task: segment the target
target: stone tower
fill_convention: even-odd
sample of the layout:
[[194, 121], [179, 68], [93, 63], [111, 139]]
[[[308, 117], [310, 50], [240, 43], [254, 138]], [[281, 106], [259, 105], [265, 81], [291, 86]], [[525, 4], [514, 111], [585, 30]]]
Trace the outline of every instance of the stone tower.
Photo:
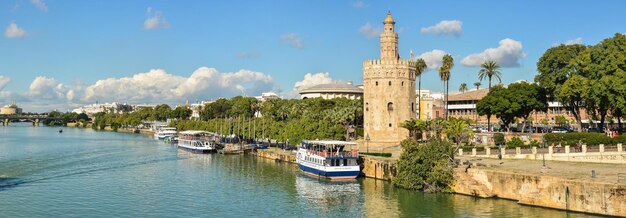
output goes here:
[[364, 61], [363, 66], [364, 90], [364, 134], [370, 138], [369, 146], [387, 146], [396, 145], [409, 135], [408, 131], [399, 125], [404, 121], [416, 117], [416, 95], [415, 91], [416, 67], [416, 62], [412, 60], [405, 60], [401, 59], [398, 53], [398, 35], [394, 30], [394, 22], [389, 11], [384, 22], [384, 30], [380, 35], [380, 59]]

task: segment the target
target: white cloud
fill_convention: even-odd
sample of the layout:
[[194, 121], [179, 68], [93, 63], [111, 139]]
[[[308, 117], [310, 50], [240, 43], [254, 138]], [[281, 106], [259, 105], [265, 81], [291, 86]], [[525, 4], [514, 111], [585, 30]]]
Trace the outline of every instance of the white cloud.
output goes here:
[[329, 83], [338, 82], [338, 81], [332, 79], [329, 73], [327, 72], [321, 72], [319, 73], [309, 73], [305, 74], [303, 80], [295, 82], [293, 89], [284, 94], [283, 98], [299, 98], [300, 96], [299, 91], [300, 91], [309, 87], [321, 84], [325, 84]]
[[458, 20], [443, 20], [433, 26], [421, 28], [421, 33], [437, 35], [452, 36], [460, 36], [462, 33], [462, 26], [463, 22]]
[[319, 73], [314, 73], [316, 74], [309, 73], [305, 74], [304, 79], [300, 81], [297, 81], [294, 85], [294, 90], [301, 90], [315, 85], [331, 83], [335, 81], [330, 77], [330, 76], [328, 72], [321, 72]]
[[26, 37], [28, 34], [25, 30], [19, 27], [15, 22], [11, 22], [7, 27], [5, 31], [5, 37], [8, 38], [19, 38]]
[[582, 38], [580, 37], [578, 37], [578, 38], [570, 40], [567, 40], [565, 43], [565, 45], [583, 44]]
[[85, 94], [82, 101], [119, 101], [121, 100], [132, 103], [158, 103], [179, 102], [185, 99], [201, 99], [223, 97], [228, 97], [238, 95], [257, 95], [264, 91], [268, 91], [272, 89], [274, 85], [272, 77], [268, 75], [258, 72], [246, 70], [228, 73], [221, 73], [213, 68], [201, 67], [192, 73], [189, 77], [185, 77], [169, 74], [165, 71], [161, 69], [153, 69], [148, 72], [135, 74], [131, 77], [115, 78], [111, 78], [98, 81], [94, 84], [85, 88]]
[[353, 2], [352, 7], [362, 9], [360, 8], [364, 8], [368, 6], [366, 3], [360, 0], [356, 0], [358, 1]]
[[34, 5], [40, 10], [44, 12], [47, 12], [48, 10], [48, 8], [46, 4], [43, 0], [31, 0], [31, 3]]
[[444, 51], [435, 49], [434, 50], [423, 53], [417, 56], [416, 58], [420, 58], [424, 60], [428, 68], [426, 69], [431, 70], [438, 70], [440, 66], [441, 68], [443, 56], [448, 53]]
[[304, 48], [304, 44], [301, 39], [297, 34], [293, 33], [287, 33], [289, 34], [285, 34], [281, 35], [280, 39], [281, 43], [290, 45], [291, 46], [295, 48], [300, 49]]
[[4, 76], [0, 75], [0, 90], [1, 92], [4, 88], [11, 80], [9, 77]]
[[372, 26], [370, 22], [368, 22], [359, 28], [359, 32], [360, 32], [369, 38], [373, 38], [378, 37], [383, 30], [383, 27], [381, 26], [375, 26], [377, 27]]
[[69, 100], [71, 100], [67, 94], [70, 90], [70, 88], [53, 78], [49, 78], [44, 76], [39, 76], [34, 79], [30, 85], [27, 94], [32, 100], [55, 100], [67, 98]]
[[147, 10], [147, 17], [145, 21], [144, 22], [144, 29], [148, 30], [157, 29], [164, 29], [169, 28], [169, 24], [163, 15], [161, 11], [157, 11], [152, 9], [152, 7], [148, 7]]
[[479, 66], [486, 61], [491, 60], [495, 61], [502, 67], [516, 67], [520, 66], [520, 60], [526, 56], [526, 53], [522, 51], [522, 42], [507, 38], [499, 41], [499, 47], [495, 48], [489, 48], [480, 53], [471, 54], [464, 58], [461, 62], [464, 66]]

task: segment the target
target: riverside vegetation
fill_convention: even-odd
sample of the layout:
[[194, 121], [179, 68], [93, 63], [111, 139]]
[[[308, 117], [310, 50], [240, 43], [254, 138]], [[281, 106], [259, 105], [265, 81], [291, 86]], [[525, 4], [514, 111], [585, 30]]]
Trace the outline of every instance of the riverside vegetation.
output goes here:
[[166, 104], [158, 105], [154, 108], [145, 108], [132, 112], [113, 113], [113, 111], [96, 113], [92, 128], [103, 129], [109, 125], [114, 132], [121, 127], [136, 127], [146, 121], [164, 121], [168, 119], [172, 120], [170, 126], [175, 127], [179, 130], [203, 130], [222, 133], [226, 135], [234, 134], [245, 135], [247, 139], [258, 138], [270, 139], [291, 144], [297, 144], [304, 139], [321, 139], [344, 140], [351, 137], [356, 137], [356, 134], [362, 135], [362, 128], [355, 128], [361, 125], [363, 117], [362, 100], [353, 100], [342, 98], [327, 100], [319, 98], [307, 99], [273, 99], [263, 102], [251, 97], [236, 96], [230, 99], [219, 99], [200, 108], [200, 119], [190, 120], [191, 110], [183, 106], [172, 109]]

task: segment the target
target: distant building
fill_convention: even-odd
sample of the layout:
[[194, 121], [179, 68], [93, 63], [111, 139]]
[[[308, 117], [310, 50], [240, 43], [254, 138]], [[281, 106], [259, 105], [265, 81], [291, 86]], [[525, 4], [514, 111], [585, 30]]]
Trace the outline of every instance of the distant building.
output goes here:
[[3, 106], [4, 107], [0, 108], [0, 115], [12, 115], [21, 114], [22, 112], [22, 108], [20, 108], [17, 106], [15, 101], [12, 101], [11, 104]]
[[409, 136], [408, 130], [401, 127], [401, 123], [412, 118], [416, 118], [416, 99], [415, 84], [417, 68], [417, 62], [409, 59], [403, 59], [399, 56], [398, 49], [398, 35], [394, 30], [395, 21], [392, 18], [389, 12], [384, 22], [384, 30], [380, 35], [380, 59], [372, 60], [367, 60], [363, 62], [364, 95], [364, 134], [368, 145], [381, 146], [387, 146], [396, 145]]
[[[448, 100], [448, 117], [466, 118], [472, 120], [479, 125], [486, 126], [487, 124], [487, 116], [479, 116], [476, 111], [476, 103], [488, 94], [489, 90], [488, 88], [481, 89], [473, 89], [473, 90], [461, 93], [454, 93], [449, 95]], [[533, 120], [533, 125], [539, 125], [546, 124], [551, 126], [556, 125], [555, 118], [558, 116], [563, 116], [572, 123], [575, 121], [574, 117], [567, 109], [564, 105], [557, 101], [548, 101], [548, 112], [533, 112], [530, 116]], [[583, 108], [581, 111], [581, 115], [583, 126], [587, 126], [590, 122], [589, 117]], [[492, 116], [491, 121], [492, 125], [497, 125], [499, 119], [495, 116]]]
[[216, 101], [210, 100], [212, 101], [203, 101], [190, 104], [188, 108], [192, 110], [191, 119], [199, 119], [200, 117], [200, 113], [203, 107], [207, 104], [215, 102]]
[[330, 83], [317, 85], [306, 88], [300, 91], [301, 99], [314, 98], [332, 99], [335, 98], [361, 99], [363, 95], [363, 89], [358, 86], [354, 86], [351, 82], [336, 82]]
[[112, 103], [97, 103], [83, 106], [72, 110], [72, 112], [80, 114], [80, 113], [84, 113], [90, 116], [100, 112], [105, 112], [120, 113], [133, 111], [133, 106], [128, 104], [123, 104], [114, 102]]
[[276, 93], [270, 92], [266, 92], [264, 93], [263, 93], [259, 96], [254, 97], [259, 101], [264, 102], [271, 99], [280, 99], [280, 95], [279, 97]]
[[434, 93], [429, 90], [421, 90], [421, 93], [418, 95], [422, 97], [415, 100], [421, 102], [418, 109], [417, 114], [418, 118], [422, 120], [431, 120], [443, 117], [444, 112], [443, 101], [443, 97], [441, 93]]

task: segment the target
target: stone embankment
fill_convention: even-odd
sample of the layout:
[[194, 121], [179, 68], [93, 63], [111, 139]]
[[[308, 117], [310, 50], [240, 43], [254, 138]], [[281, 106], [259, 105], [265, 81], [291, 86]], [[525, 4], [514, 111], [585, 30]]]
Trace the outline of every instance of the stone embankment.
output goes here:
[[454, 173], [455, 177], [455, 182], [453, 189], [455, 193], [470, 195], [487, 198], [490, 197], [495, 197], [515, 200], [522, 204], [552, 208], [573, 211], [606, 215], [619, 216], [626, 216], [626, 185], [621, 184], [556, 177], [539, 175], [514, 173], [496, 170], [480, 169], [471, 168], [466, 171], [461, 168], [457, 168]]
[[[498, 159], [493, 159], [490, 164], [498, 165], [491, 169], [474, 165], [465, 172], [465, 167], [455, 168], [454, 173], [455, 182], [452, 189], [456, 193], [485, 198], [501, 198], [515, 200], [521, 204], [581, 212], [617, 216], [626, 216], [626, 181], [621, 181], [619, 177], [622, 165], [609, 171], [601, 170], [612, 166], [608, 164], [576, 167], [574, 163], [558, 163], [550, 162], [548, 171], [545, 176], [539, 171], [525, 169], [518, 165], [525, 165], [535, 168], [540, 168], [541, 161], [508, 162], [504, 165], [517, 166], [510, 169], [502, 166]], [[366, 177], [390, 181], [396, 174], [396, 160], [392, 158], [384, 158], [365, 156], [363, 160], [363, 173]], [[592, 175], [581, 175], [583, 171], [590, 173], [589, 168], [597, 169], [603, 174], [594, 179], [587, 179], [583, 177]], [[622, 174], [622, 180], [626, 180], [626, 174]], [[532, 165], [526, 162], [533, 162]], [[603, 181], [612, 181], [612, 183]], [[573, 169], [575, 166], [578, 170]]]

